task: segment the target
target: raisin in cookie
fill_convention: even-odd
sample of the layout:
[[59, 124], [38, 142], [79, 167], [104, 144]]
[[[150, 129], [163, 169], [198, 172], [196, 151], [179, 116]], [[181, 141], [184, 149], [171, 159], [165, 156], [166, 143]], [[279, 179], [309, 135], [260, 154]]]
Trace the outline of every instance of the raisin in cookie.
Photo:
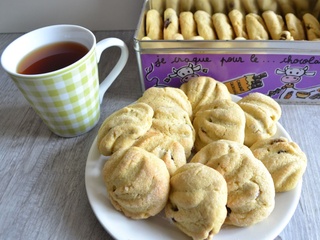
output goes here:
[[259, 140], [264, 139], [271, 137], [276, 133], [278, 120], [280, 119], [281, 113], [281, 109], [279, 104], [274, 100], [272, 98], [261, 93], [255, 92], [257, 93], [252, 93], [242, 98], [238, 103], [245, 113], [246, 119], [245, 135], [245, 139], [244, 144], [250, 147], [254, 143]]
[[273, 181], [271, 176], [267, 169], [262, 162], [255, 158], [250, 149], [244, 145], [228, 140], [219, 140], [209, 144], [196, 153], [190, 162], [198, 162], [213, 168], [223, 175], [227, 183], [228, 191], [228, 201], [227, 203], [228, 213], [225, 224], [243, 227], [253, 225], [265, 219], [270, 215], [274, 208], [275, 202], [275, 191]]
[[257, 159], [261, 160], [271, 174], [274, 182], [276, 192], [283, 192], [291, 190], [295, 188], [297, 184], [301, 179], [305, 171], [307, 164], [307, 158], [305, 154], [295, 142], [292, 142], [287, 139], [283, 137], [273, 138], [258, 141], [254, 144], [250, 148]]
[[137, 138], [138, 138], [145, 134], [150, 128], [152, 124], [152, 119], [154, 112], [152, 108], [148, 105], [144, 103], [135, 103], [125, 107], [115, 112], [105, 119], [100, 128], [98, 132], [97, 141], [98, 145], [98, 149], [101, 154], [108, 156], [114, 152], [122, 148], [127, 148], [133, 145]]
[[230, 140], [238, 142], [242, 144], [244, 143], [245, 125], [245, 116], [244, 112], [239, 105], [231, 100], [227, 99], [220, 99], [215, 101], [200, 108], [194, 117], [193, 121], [193, 125], [196, 132], [195, 146], [195, 150], [198, 151], [205, 146], [211, 142], [222, 139]]
[[109, 198], [112, 204], [117, 210], [122, 212], [126, 216], [135, 219], [144, 219], [157, 214], [164, 208], [168, 200], [170, 185], [170, 176], [165, 164], [161, 159], [143, 149], [136, 147], [131, 147], [125, 150], [120, 150], [113, 154], [106, 162], [102, 172], [104, 183], [105, 183]]
[[219, 232], [222, 225], [226, 217], [227, 212], [226, 208], [227, 198], [227, 185], [221, 174], [211, 168], [199, 163], [188, 163], [179, 168], [170, 179], [170, 190], [169, 199], [165, 209], [166, 217], [172, 219], [173, 223], [183, 232], [194, 239], [210, 239]]

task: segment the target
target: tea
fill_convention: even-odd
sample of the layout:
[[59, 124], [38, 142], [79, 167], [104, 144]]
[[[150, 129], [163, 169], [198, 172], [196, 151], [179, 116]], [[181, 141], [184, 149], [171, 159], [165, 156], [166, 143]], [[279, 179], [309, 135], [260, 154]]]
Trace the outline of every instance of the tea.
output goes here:
[[89, 50], [83, 45], [79, 43], [73, 42], [58, 42], [56, 43], [50, 44], [39, 48], [33, 51], [24, 57], [18, 65], [17, 72], [21, 74], [40, 74], [55, 71], [70, 65], [74, 63], [83, 57]]

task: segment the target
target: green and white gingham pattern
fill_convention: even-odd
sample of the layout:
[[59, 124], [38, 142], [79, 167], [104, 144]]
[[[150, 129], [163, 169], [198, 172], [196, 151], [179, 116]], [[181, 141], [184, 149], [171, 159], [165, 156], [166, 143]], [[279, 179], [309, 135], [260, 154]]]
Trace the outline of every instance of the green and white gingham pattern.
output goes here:
[[99, 87], [98, 72], [95, 51], [92, 51], [92, 54], [83, 59], [70, 71], [64, 71], [46, 78], [22, 79], [12, 76], [15, 83], [22, 93], [42, 119], [52, 131], [58, 135], [66, 137], [70, 137], [79, 135], [88, 131], [95, 126], [99, 119], [100, 115], [99, 92]]

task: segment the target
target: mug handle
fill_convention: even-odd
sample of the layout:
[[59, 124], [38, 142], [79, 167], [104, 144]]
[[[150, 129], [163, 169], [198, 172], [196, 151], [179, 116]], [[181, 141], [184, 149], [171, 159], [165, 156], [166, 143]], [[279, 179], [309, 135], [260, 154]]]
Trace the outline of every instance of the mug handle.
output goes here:
[[120, 48], [121, 49], [121, 53], [120, 57], [118, 61], [114, 67], [104, 80], [100, 83], [99, 92], [100, 105], [102, 103], [103, 97], [105, 93], [110, 86], [118, 76], [126, 65], [129, 55], [128, 49], [125, 43], [121, 40], [117, 38], [108, 38], [102, 40], [97, 43], [96, 48], [97, 63], [99, 63], [102, 52], [106, 49], [110, 47], [116, 46]]

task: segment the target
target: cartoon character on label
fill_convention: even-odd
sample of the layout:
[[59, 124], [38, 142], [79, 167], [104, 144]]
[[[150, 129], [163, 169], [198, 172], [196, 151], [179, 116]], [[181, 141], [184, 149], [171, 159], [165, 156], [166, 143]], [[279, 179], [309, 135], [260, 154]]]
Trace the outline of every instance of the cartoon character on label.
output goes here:
[[279, 95], [278, 99], [320, 99], [320, 86], [315, 86], [308, 88], [300, 89], [296, 88], [296, 84], [302, 81], [304, 76], [308, 77], [312, 77], [316, 75], [316, 71], [309, 71], [309, 66], [301, 67], [291, 67], [288, 65], [281, 69], [276, 69], [275, 73], [282, 76], [280, 80], [284, 85], [279, 88], [272, 90], [268, 92], [268, 96], [272, 96]]
[[183, 66], [178, 69], [177, 69], [173, 67], [172, 69], [172, 73], [168, 74], [167, 78], [163, 79], [165, 80], [163, 81], [168, 83], [174, 78], [179, 78], [181, 84], [188, 82], [191, 78], [199, 77], [199, 73], [198, 75], [197, 72], [201, 72], [206, 73], [208, 72], [208, 70], [203, 68], [202, 67], [199, 63], [199, 65], [195, 65], [192, 63], [188, 63], [188, 65], [187, 66]]

